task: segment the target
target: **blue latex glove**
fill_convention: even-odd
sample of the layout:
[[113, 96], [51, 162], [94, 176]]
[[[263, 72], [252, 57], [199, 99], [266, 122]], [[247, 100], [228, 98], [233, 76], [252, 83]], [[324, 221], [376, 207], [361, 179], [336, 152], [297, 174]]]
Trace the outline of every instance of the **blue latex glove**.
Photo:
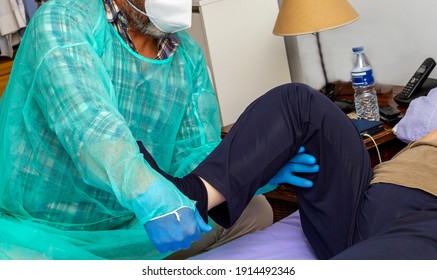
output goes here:
[[160, 217], [151, 220], [144, 225], [146, 231], [150, 239], [157, 249], [162, 253], [169, 251], [176, 251], [180, 249], [188, 249], [193, 241], [199, 240], [203, 232], [208, 232], [213, 228], [204, 222], [197, 209], [193, 211], [190, 207], [184, 207], [176, 211]]
[[270, 179], [269, 184], [282, 184], [286, 183], [295, 186], [308, 188], [313, 186], [313, 182], [307, 179], [299, 177], [293, 174], [294, 172], [301, 173], [315, 173], [319, 171], [319, 166], [316, 162], [316, 158], [311, 155], [304, 153], [305, 150], [304, 147], [300, 147], [298, 153], [288, 162], [283, 166], [275, 176]]

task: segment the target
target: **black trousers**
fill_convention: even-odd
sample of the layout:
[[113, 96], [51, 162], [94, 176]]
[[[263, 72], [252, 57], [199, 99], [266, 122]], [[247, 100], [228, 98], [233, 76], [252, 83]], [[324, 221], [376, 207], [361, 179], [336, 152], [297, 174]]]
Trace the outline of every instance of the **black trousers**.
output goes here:
[[420, 190], [391, 184], [380, 183], [371, 185], [366, 192], [358, 213], [353, 245], [344, 251], [333, 257], [333, 259], [394, 259], [423, 260], [428, 259], [437, 260], [437, 200], [435, 196]]
[[[210, 210], [209, 215], [217, 222], [226, 227], [234, 223], [259, 187], [264, 186], [298, 150], [300, 146], [304, 146], [307, 152], [316, 157], [321, 169], [318, 174], [300, 174], [314, 181], [313, 188], [295, 188], [303, 230], [319, 258], [326, 259], [334, 257], [348, 259], [395, 258], [396, 253], [388, 253], [380, 246], [384, 239], [374, 245], [370, 241], [380, 231], [375, 228], [367, 230], [373, 219], [377, 219], [379, 225], [384, 225], [397, 215], [379, 215], [376, 210], [371, 209], [375, 204], [384, 207], [372, 192], [379, 193], [376, 186], [369, 188], [369, 184], [373, 174], [368, 153], [356, 128], [343, 112], [330, 100], [316, 90], [302, 84], [286, 84], [273, 89], [252, 103], [240, 117], [222, 142], [193, 172], [210, 183], [224, 195], [226, 202]], [[419, 191], [397, 186], [385, 186], [393, 193], [394, 197], [404, 197], [406, 189], [411, 198], [412, 193], [420, 193], [435, 202], [435, 197]], [[397, 211], [403, 212], [412, 206], [399, 203]], [[367, 249], [352, 250], [361, 243]], [[411, 252], [404, 258], [414, 258], [415, 253]], [[384, 203], [392, 203], [389, 195]]]

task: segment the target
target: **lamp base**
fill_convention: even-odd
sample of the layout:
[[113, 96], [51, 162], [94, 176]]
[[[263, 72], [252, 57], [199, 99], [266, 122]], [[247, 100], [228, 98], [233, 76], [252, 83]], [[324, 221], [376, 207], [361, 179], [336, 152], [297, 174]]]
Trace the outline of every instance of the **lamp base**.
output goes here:
[[334, 101], [336, 97], [336, 83], [327, 83], [325, 86], [320, 89], [320, 93], [321, 92], [325, 95], [330, 99]]
[[353, 101], [349, 100], [336, 100], [335, 103], [343, 112], [348, 113], [349, 113], [355, 110], [355, 106]]
[[344, 112], [347, 113], [354, 111], [355, 109], [354, 101], [349, 99], [338, 99], [339, 96], [343, 88], [344, 83], [340, 81], [336, 81], [336, 82], [327, 83], [324, 87], [320, 89], [320, 92], [327, 96], [330, 99]]

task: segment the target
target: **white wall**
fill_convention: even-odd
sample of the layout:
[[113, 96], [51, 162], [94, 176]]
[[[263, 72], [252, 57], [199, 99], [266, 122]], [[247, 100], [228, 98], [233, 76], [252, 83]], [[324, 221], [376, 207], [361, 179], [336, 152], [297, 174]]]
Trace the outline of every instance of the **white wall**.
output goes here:
[[[346, 81], [350, 80], [350, 71], [353, 61], [352, 46], [364, 46], [367, 55], [374, 69], [375, 81], [379, 83], [402, 85], [406, 84], [411, 76], [417, 69], [420, 63], [427, 57], [433, 57], [437, 62], [437, 1], [433, 0], [348, 0], [360, 15], [360, 19], [348, 25], [332, 30], [321, 32], [320, 37], [329, 81], [341, 80]], [[286, 37], [286, 44], [293, 81], [303, 82], [318, 88], [324, 85], [324, 80], [317, 49], [316, 39], [313, 34], [294, 37]], [[437, 66], [429, 77], [437, 78]]]
[[254, 100], [272, 88], [284, 83], [289, 83], [291, 80], [285, 45], [283, 38], [273, 35], [272, 31], [279, 8], [276, 0], [202, 0], [193, 2], [193, 6], [198, 7], [199, 12], [194, 11], [192, 26], [188, 31], [201, 46], [205, 54], [217, 95], [223, 125], [234, 123], [247, 106]]

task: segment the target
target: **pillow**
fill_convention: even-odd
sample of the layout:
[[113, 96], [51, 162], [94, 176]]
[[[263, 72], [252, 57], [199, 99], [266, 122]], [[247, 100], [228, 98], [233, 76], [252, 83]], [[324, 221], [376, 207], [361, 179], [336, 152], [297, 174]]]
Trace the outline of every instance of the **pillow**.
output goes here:
[[405, 115], [394, 128], [394, 132], [399, 139], [404, 142], [408, 143], [416, 140], [427, 134], [433, 130], [437, 129], [437, 88], [434, 88], [429, 92], [427, 96], [422, 96], [414, 100], [410, 103]]

